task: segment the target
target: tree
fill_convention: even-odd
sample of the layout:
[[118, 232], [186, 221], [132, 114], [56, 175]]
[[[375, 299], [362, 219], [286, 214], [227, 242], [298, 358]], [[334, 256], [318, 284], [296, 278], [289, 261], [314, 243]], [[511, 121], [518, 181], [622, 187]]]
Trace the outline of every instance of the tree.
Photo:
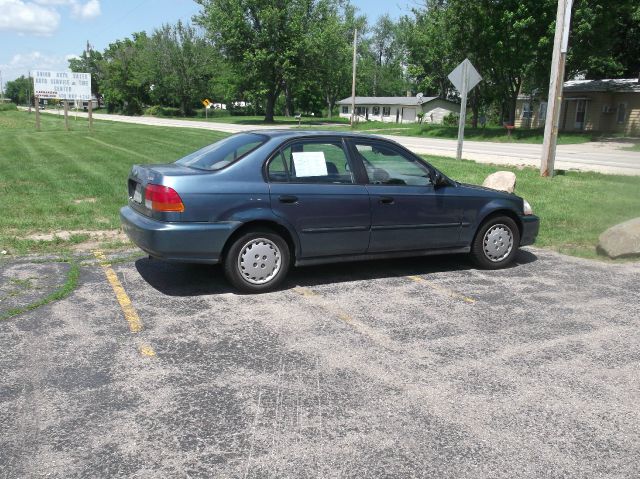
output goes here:
[[446, 3], [441, 0], [427, 0], [424, 9], [413, 9], [413, 18], [407, 16], [400, 19], [402, 36], [402, 41], [407, 51], [408, 74], [413, 80], [418, 90], [428, 96], [437, 96], [444, 99], [448, 98], [451, 87], [447, 75], [460, 60], [453, 47], [454, 37], [450, 29], [453, 19]]
[[314, 103], [313, 97], [318, 97], [326, 104], [327, 112], [330, 119], [338, 100], [350, 95], [352, 70], [352, 44], [355, 27], [361, 34], [366, 24], [366, 18], [357, 16], [354, 8], [348, 5], [340, 9], [334, 2], [324, 2], [317, 7], [317, 19], [313, 24], [307, 49], [307, 62], [309, 69], [309, 80], [305, 85], [303, 96], [307, 105]]
[[389, 15], [382, 15], [373, 27], [369, 45], [370, 52], [373, 56], [373, 79], [372, 92], [374, 96], [390, 96], [403, 94], [408, 85], [403, 71], [404, 51], [400, 39], [400, 24], [394, 22]]
[[244, 87], [252, 94], [262, 96], [266, 99], [265, 122], [273, 122], [276, 101], [283, 89], [300, 78], [300, 69], [305, 52], [306, 40], [309, 30], [309, 21], [314, 18], [315, 0], [278, 0], [271, 2], [260, 0], [196, 0], [202, 7], [202, 15], [195, 20], [204, 27], [216, 46], [238, 75], [245, 79]]
[[568, 78], [580, 74], [589, 79], [597, 79], [636, 76], [640, 70], [640, 6], [636, 0], [618, 0], [614, 3], [603, 0], [576, 0], [573, 10], [572, 24], [566, 70]]
[[33, 80], [23, 75], [11, 81], [8, 81], [5, 85], [5, 94], [14, 104], [27, 104], [29, 98], [33, 98]]
[[103, 57], [102, 53], [89, 47], [78, 57], [69, 59], [69, 67], [72, 72], [91, 73], [91, 87], [92, 93], [98, 97], [101, 91], [100, 87], [103, 77], [103, 73], [100, 67]]
[[133, 33], [131, 39], [118, 40], [108, 46], [104, 53], [102, 62], [100, 64], [100, 69], [104, 76], [101, 86], [106, 104], [109, 111], [119, 111], [129, 114], [141, 114], [144, 105], [149, 103], [149, 96], [152, 76], [146, 66], [144, 55], [148, 44], [148, 38], [145, 32]]
[[175, 26], [165, 25], [154, 32], [147, 43], [144, 59], [146, 72], [151, 76], [148, 80], [153, 86], [150, 90], [150, 97], [155, 103], [159, 103], [169, 106], [178, 106], [184, 115], [192, 114], [193, 109], [207, 94], [209, 81], [219, 62], [216, 61], [217, 56], [211, 46], [191, 25], [185, 25], [179, 21]]

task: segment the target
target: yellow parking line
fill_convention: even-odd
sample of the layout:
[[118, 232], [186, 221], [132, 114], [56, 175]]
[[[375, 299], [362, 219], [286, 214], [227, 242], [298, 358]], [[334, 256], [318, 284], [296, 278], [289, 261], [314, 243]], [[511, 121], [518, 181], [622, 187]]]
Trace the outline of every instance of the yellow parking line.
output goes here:
[[154, 349], [150, 346], [145, 344], [141, 344], [139, 347], [139, 351], [141, 355], [149, 357], [155, 357], [156, 353]]
[[465, 296], [457, 292], [427, 280], [419, 276], [407, 276], [407, 278], [419, 283], [425, 284], [431, 288], [439, 292], [447, 295], [453, 298], [460, 299], [467, 303], [474, 303], [477, 301], [475, 299]]
[[300, 295], [309, 297], [316, 296], [317, 296], [317, 294], [311, 290], [307, 288], [298, 286], [293, 289], [293, 291]]
[[100, 260], [100, 263], [120, 305], [126, 319], [129, 325], [129, 328], [132, 333], [137, 333], [143, 330], [142, 322], [131, 302], [131, 301], [119, 280], [115, 272], [112, 268], [104, 254], [100, 251], [95, 251], [94, 254], [96, 258]]

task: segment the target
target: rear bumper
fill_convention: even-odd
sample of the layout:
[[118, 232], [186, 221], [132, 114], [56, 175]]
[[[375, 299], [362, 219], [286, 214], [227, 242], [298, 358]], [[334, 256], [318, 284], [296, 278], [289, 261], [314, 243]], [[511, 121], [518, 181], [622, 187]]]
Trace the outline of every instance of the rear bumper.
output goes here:
[[240, 223], [238, 222], [200, 223], [189, 223], [163, 222], [141, 215], [128, 206], [120, 209], [120, 217], [123, 230], [132, 241], [145, 252], [154, 257], [168, 261], [207, 263], [214, 264], [220, 261], [222, 251], [227, 240]]
[[526, 216], [523, 216], [520, 218], [522, 223], [522, 233], [521, 237], [520, 246], [525, 246], [534, 244], [539, 231], [539, 218], [534, 215], [530, 215]]

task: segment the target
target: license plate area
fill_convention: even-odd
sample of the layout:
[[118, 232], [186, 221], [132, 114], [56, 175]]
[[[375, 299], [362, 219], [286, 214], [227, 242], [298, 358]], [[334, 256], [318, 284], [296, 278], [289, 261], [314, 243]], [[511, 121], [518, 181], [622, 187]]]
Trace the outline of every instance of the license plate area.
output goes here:
[[142, 204], [142, 187], [140, 183], [136, 183], [135, 190], [132, 198], [135, 203]]

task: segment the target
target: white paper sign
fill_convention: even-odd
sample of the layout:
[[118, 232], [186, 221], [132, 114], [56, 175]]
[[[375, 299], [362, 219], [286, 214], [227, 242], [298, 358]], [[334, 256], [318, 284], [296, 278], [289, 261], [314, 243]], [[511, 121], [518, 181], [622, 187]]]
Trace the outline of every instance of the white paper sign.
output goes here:
[[34, 87], [34, 96], [41, 98], [57, 99], [64, 100], [87, 100], [91, 99], [91, 75], [88, 73], [64, 72], [45, 71], [37, 70], [33, 73]]
[[296, 177], [326, 176], [328, 175], [324, 152], [293, 152], [293, 158], [295, 169], [295, 173]]

